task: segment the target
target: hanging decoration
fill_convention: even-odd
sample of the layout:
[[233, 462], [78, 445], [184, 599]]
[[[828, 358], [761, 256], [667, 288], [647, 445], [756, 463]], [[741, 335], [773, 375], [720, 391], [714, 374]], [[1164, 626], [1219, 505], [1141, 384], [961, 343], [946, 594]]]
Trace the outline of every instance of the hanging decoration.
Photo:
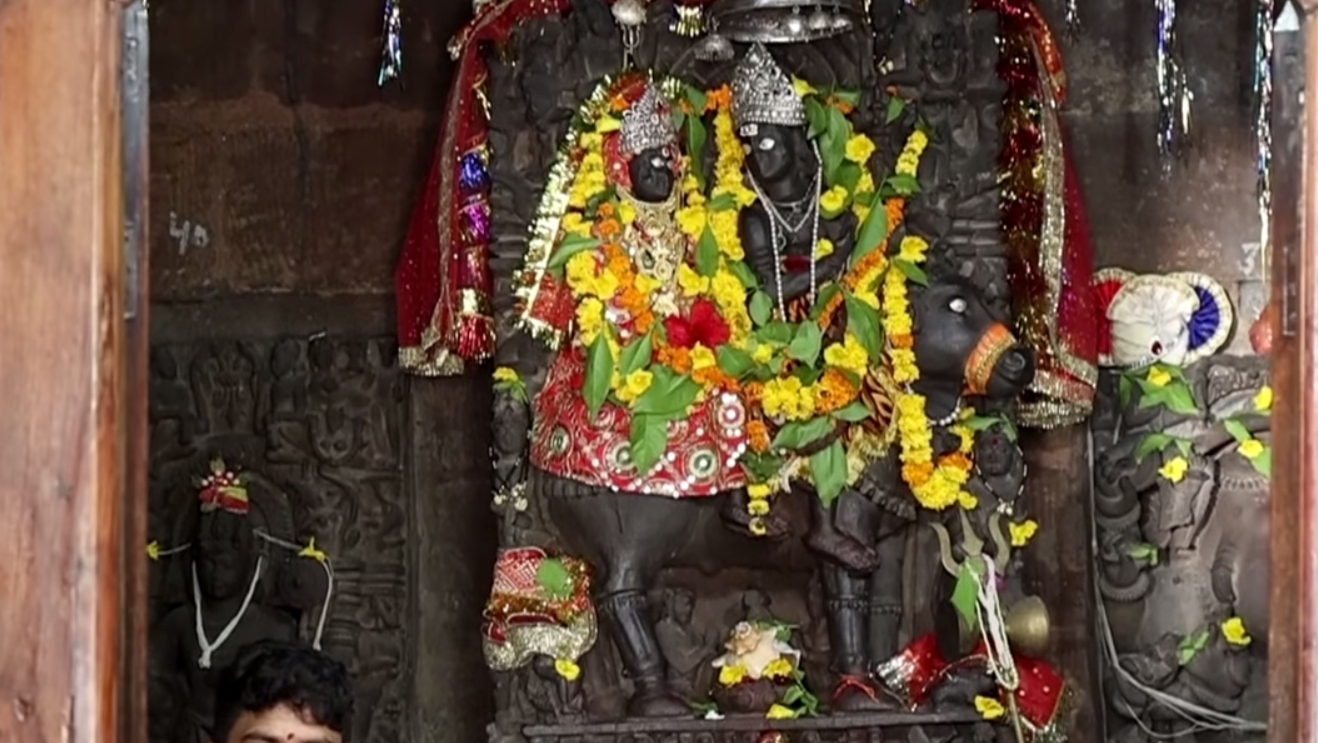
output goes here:
[[704, 7], [709, 0], [677, 0], [674, 4], [674, 17], [670, 25], [670, 30], [679, 35], [690, 38], [700, 37], [706, 30]]
[[383, 21], [383, 38], [382, 59], [378, 77], [377, 85], [382, 87], [387, 81], [401, 77], [403, 63], [402, 54], [400, 0], [384, 0]]
[[1187, 142], [1190, 132], [1190, 119], [1193, 96], [1184, 67], [1176, 35], [1176, 0], [1156, 0], [1157, 14], [1157, 89], [1159, 106], [1158, 129], [1157, 133], [1159, 149], [1164, 158], [1164, 167], [1170, 167], [1170, 161], [1165, 157], [1169, 155], [1180, 154]]
[[483, 92], [488, 73], [480, 47], [483, 42], [502, 44], [514, 27], [525, 20], [566, 12], [571, 0], [508, 0], [484, 5], [477, 16], [449, 43], [449, 52], [457, 64], [443, 114], [440, 139], [422, 197], [415, 208], [395, 277], [401, 366], [406, 372], [426, 376], [450, 376], [463, 373], [468, 363], [479, 363], [492, 356], [494, 343], [489, 256], [490, 225], [486, 98]]
[[1003, 102], [1003, 147], [999, 162], [1003, 173], [1002, 222], [1007, 242], [1016, 336], [1035, 351], [1037, 372], [1018, 409], [1021, 423], [1029, 427], [1050, 428], [1079, 422], [1091, 413], [1096, 382], [1098, 316], [1089, 286], [1092, 274], [1092, 250], [1088, 220], [1078, 178], [1065, 143], [1059, 110], [1066, 97], [1066, 80], [1060, 50], [1039, 8], [1030, 0], [979, 0], [976, 7], [998, 11], [1002, 39], [998, 73], [1008, 89]]
[[1271, 166], [1272, 145], [1271, 112], [1273, 86], [1271, 64], [1274, 33], [1274, 0], [1257, 0], [1256, 9], [1254, 91], [1256, 151], [1257, 205], [1260, 221], [1260, 246], [1265, 265], [1270, 254]]
[[1081, 30], [1080, 20], [1078, 12], [1078, 0], [1066, 0], [1064, 20], [1067, 35], [1072, 38], [1077, 38]]
[[619, 28], [621, 35], [623, 54], [623, 69], [631, 69], [635, 64], [635, 53], [640, 43], [642, 29], [647, 19], [647, 10], [644, 0], [616, 0], [613, 5], [612, 12], [615, 21]]

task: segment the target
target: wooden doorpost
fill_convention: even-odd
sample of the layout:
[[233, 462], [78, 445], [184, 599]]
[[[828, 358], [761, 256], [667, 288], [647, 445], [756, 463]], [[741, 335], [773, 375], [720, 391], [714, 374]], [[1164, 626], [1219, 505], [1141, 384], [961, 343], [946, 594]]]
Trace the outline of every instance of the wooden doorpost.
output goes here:
[[[1271, 494], [1271, 622], [1269, 641], [1269, 741], [1276, 743], [1318, 743], [1318, 676], [1315, 672], [1318, 649], [1318, 499], [1318, 284], [1315, 279], [1318, 256], [1318, 158], [1318, 107], [1303, 104], [1305, 80], [1318, 80], [1318, 37], [1311, 24], [1318, 0], [1302, 0], [1303, 21], [1298, 29], [1279, 23], [1274, 56], [1276, 91], [1274, 106], [1274, 214], [1272, 222], [1272, 267], [1273, 301], [1278, 303], [1272, 357], [1275, 398], [1272, 426], [1274, 454]], [[1297, 10], [1284, 8], [1283, 18]]]
[[131, 343], [127, 332], [120, 75], [122, 7], [112, 0], [0, 0], [0, 561], [0, 740], [28, 743], [117, 743], [136, 712], [125, 687], [137, 670], [124, 651], [139, 640], [125, 636], [126, 616], [146, 609], [129, 601], [129, 582], [144, 560], [143, 545], [127, 543], [145, 509], [145, 493], [126, 487], [134, 476], [126, 422], [145, 400], [126, 380]]

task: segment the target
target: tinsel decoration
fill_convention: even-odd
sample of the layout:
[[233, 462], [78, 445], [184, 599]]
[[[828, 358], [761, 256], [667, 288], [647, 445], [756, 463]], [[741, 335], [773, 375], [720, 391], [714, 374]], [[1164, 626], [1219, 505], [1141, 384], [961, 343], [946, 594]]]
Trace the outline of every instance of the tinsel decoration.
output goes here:
[[[1193, 98], [1181, 58], [1176, 35], [1176, 0], [1156, 0], [1158, 21], [1157, 30], [1157, 77], [1159, 112], [1157, 137], [1160, 151], [1164, 156], [1179, 154], [1187, 143], [1190, 131], [1191, 106]], [[1164, 158], [1164, 167], [1170, 167], [1170, 161]]]
[[1081, 29], [1078, 11], [1078, 0], [1066, 0], [1064, 20], [1067, 35], [1072, 38], [1078, 37]]
[[1273, 85], [1271, 64], [1274, 34], [1274, 0], [1257, 0], [1254, 86], [1257, 194], [1257, 204], [1260, 221], [1260, 246], [1265, 265], [1270, 252], [1271, 167], [1272, 147], [1271, 113]]
[[399, 77], [402, 72], [403, 60], [402, 56], [400, 0], [384, 0], [383, 21], [383, 38], [382, 59], [378, 77], [377, 85], [382, 87], [388, 81]]
[[675, 2], [674, 7], [674, 17], [670, 25], [670, 29], [673, 33], [690, 38], [694, 38], [704, 34], [705, 28], [704, 7], [699, 2], [689, 3]]

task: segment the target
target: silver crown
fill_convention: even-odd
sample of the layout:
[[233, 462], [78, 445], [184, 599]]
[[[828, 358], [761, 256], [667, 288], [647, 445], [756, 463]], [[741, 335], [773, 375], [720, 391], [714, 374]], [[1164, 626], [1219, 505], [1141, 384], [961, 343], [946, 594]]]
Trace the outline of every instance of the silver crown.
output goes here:
[[733, 41], [748, 43], [803, 43], [837, 36], [866, 26], [868, 0], [715, 0], [708, 12], [711, 25], [717, 28], [719, 34]]
[[675, 143], [677, 138], [670, 107], [664, 96], [655, 86], [647, 84], [644, 94], [624, 112], [621, 129], [622, 149], [627, 155], [635, 155], [649, 148], [663, 147]]
[[739, 131], [745, 136], [754, 136], [756, 126], [763, 124], [767, 125], [802, 126], [806, 124], [807, 119], [803, 101], [796, 91], [791, 80], [779, 66], [763, 45], [755, 43], [734, 72], [732, 86], [732, 116]]

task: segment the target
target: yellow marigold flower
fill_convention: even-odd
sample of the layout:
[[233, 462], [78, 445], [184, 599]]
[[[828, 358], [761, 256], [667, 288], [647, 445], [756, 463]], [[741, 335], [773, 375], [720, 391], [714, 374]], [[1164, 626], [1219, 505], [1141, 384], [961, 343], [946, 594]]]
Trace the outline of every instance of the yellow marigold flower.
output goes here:
[[815, 88], [808, 82], [802, 79], [793, 76], [792, 80], [794, 89], [798, 96], [804, 97], [817, 92]]
[[1254, 399], [1255, 410], [1262, 412], [1271, 410], [1273, 402], [1273, 388], [1269, 385], [1265, 385], [1259, 391]]
[[578, 332], [583, 343], [588, 345], [594, 342], [604, 324], [604, 307], [601, 301], [593, 297], [587, 297], [579, 303], [576, 312], [576, 321]]
[[967, 491], [962, 491], [958, 493], [957, 500], [959, 506], [965, 510], [973, 510], [978, 507], [979, 503], [978, 497]]
[[695, 296], [709, 291], [710, 281], [708, 277], [702, 276], [684, 262], [678, 269], [678, 283], [684, 295], [689, 296]]
[[909, 136], [907, 146], [911, 148], [917, 155], [922, 153], [927, 146], [928, 142], [928, 137], [924, 132], [917, 129]]
[[785, 657], [780, 657], [767, 664], [762, 675], [771, 678], [782, 678], [791, 676], [794, 669], [793, 665], [789, 659]]
[[985, 720], [995, 720], [1004, 716], [1006, 711], [1002, 704], [997, 700], [989, 697], [980, 696], [976, 696], [974, 701], [976, 709]]
[[591, 224], [585, 221], [581, 213], [574, 211], [570, 211], [565, 214], [561, 223], [562, 230], [566, 233], [585, 237], [589, 237], [591, 233]]
[[662, 286], [662, 282], [655, 278], [645, 273], [638, 273], [635, 277], [635, 285], [637, 290], [644, 295], [649, 295], [655, 292]]
[[158, 541], [154, 540], [147, 544], [146, 551], [149, 558], [154, 561], [159, 560], [161, 553], [161, 547]]
[[872, 174], [868, 168], [863, 168], [855, 189], [855, 193], [860, 194], [872, 194], [875, 190], [875, 182]]
[[591, 289], [591, 293], [603, 300], [607, 300], [613, 297], [617, 292], [620, 287], [620, 281], [614, 273], [606, 269], [595, 280]]
[[914, 263], [919, 263], [925, 260], [929, 246], [928, 242], [924, 239], [918, 236], [908, 235], [901, 242], [899, 248], [899, 257], [904, 260]]
[[1183, 480], [1189, 468], [1189, 462], [1183, 457], [1177, 456], [1164, 464], [1159, 470], [1159, 474], [1172, 483], [1178, 483]]
[[734, 686], [741, 682], [746, 678], [747, 672], [745, 667], [740, 665], [725, 665], [720, 669], [719, 678], [719, 683], [725, 686]]
[[740, 307], [746, 305], [746, 288], [734, 274], [724, 268], [720, 268], [710, 282], [710, 292], [718, 305], [722, 308]]
[[586, 294], [595, 281], [597, 264], [594, 255], [588, 251], [583, 251], [575, 254], [567, 262], [565, 268], [565, 277], [569, 287], [577, 295]]
[[756, 517], [751, 519], [750, 523], [748, 528], [752, 535], [757, 536], [764, 536], [768, 531], [767, 527], [762, 518]]
[[712, 350], [702, 344], [697, 344], [690, 350], [690, 356], [693, 370], [698, 370], [707, 369], [716, 366], [717, 362], [717, 358]]
[[637, 214], [635, 207], [629, 202], [624, 200], [619, 203], [618, 214], [620, 221], [625, 225], [630, 225], [635, 221]]
[[637, 399], [648, 390], [653, 381], [653, 375], [649, 370], [641, 369], [630, 373], [625, 377], [618, 391], [618, 397], [625, 402], [630, 402]]
[[814, 410], [814, 400], [810, 389], [804, 386], [797, 377], [787, 377], [780, 379], [773, 379], [766, 383], [763, 391], [762, 404], [764, 412], [771, 417], [779, 417], [791, 420], [800, 420], [810, 417]]
[[602, 135], [597, 132], [586, 132], [581, 135], [579, 142], [580, 145], [583, 149], [599, 151], [602, 147], [603, 139]]
[[864, 222], [870, 212], [870, 206], [866, 203], [859, 199], [853, 201], [852, 210], [860, 222]]
[[621, 121], [611, 116], [606, 115], [596, 119], [596, 131], [600, 133], [606, 133], [621, 130]]
[[875, 149], [875, 144], [870, 138], [863, 134], [856, 134], [847, 141], [845, 148], [845, 155], [846, 159], [862, 165], [868, 162]]
[[678, 225], [682, 232], [693, 239], [698, 239], [704, 231], [707, 221], [707, 210], [702, 206], [687, 206], [678, 210], [675, 217]]
[[515, 382], [519, 380], [519, 376], [516, 370], [507, 366], [501, 366], [495, 369], [492, 376], [495, 382], [510, 383]]
[[744, 259], [744, 249], [741, 242], [738, 228], [737, 211], [733, 210], [713, 212], [709, 217], [709, 223], [717, 244], [722, 255], [733, 261], [739, 261]]
[[561, 658], [555, 660], [555, 670], [561, 677], [570, 682], [577, 680], [580, 676], [581, 670], [578, 664], [570, 659]]
[[835, 214], [840, 212], [846, 207], [849, 194], [847, 190], [840, 185], [835, 185], [823, 194], [820, 198], [820, 205], [823, 211], [827, 214]]
[[766, 499], [755, 499], [748, 502], [747, 510], [750, 515], [756, 517], [761, 517], [767, 515], [771, 509]]
[[900, 383], [913, 382], [919, 378], [919, 373], [915, 355], [913, 351], [909, 349], [894, 348], [889, 353], [889, 358], [892, 364], [894, 380]]
[[752, 321], [746, 306], [733, 306], [724, 308], [725, 319], [731, 328], [731, 343], [737, 347], [744, 350], [752, 329]]
[[774, 348], [769, 344], [761, 343], [757, 344], [752, 355], [752, 359], [759, 364], [766, 364], [770, 362], [774, 353]]
[[846, 333], [843, 343], [834, 343], [827, 347], [824, 352], [825, 362], [829, 365], [834, 366], [853, 373], [862, 377], [868, 369], [869, 361], [868, 356], [864, 348], [852, 333]]
[[1236, 615], [1222, 622], [1220, 629], [1224, 638], [1229, 644], [1241, 647], [1247, 646], [1251, 644], [1252, 638], [1248, 633], [1242, 619]]
[[1151, 368], [1146, 377], [1147, 381], [1155, 387], [1163, 387], [1172, 381], [1172, 375], [1159, 365]]
[[766, 713], [766, 719], [792, 719], [798, 716], [796, 712], [789, 708], [781, 704], [773, 704]]
[[765, 499], [771, 494], [771, 487], [766, 483], [752, 483], [747, 486], [748, 494], [751, 499]]
[[1263, 454], [1266, 449], [1265, 445], [1257, 439], [1252, 438], [1239, 444], [1238, 449], [1239, 453], [1246, 458], [1252, 460]]
[[914, 177], [917, 173], [919, 161], [918, 156], [908, 153], [904, 153], [899, 156], [894, 170], [899, 174], [906, 175]]
[[1038, 524], [1033, 520], [1027, 520], [1020, 523], [1012, 522], [1009, 525], [1010, 539], [1012, 547], [1025, 547], [1038, 531]]
[[856, 299], [876, 309], [880, 308], [880, 301], [878, 295], [873, 289], [868, 290], [857, 290], [852, 294]]
[[820, 238], [816, 245], [815, 256], [820, 259], [824, 258], [834, 253], [835, 247], [832, 241], [826, 238]]

